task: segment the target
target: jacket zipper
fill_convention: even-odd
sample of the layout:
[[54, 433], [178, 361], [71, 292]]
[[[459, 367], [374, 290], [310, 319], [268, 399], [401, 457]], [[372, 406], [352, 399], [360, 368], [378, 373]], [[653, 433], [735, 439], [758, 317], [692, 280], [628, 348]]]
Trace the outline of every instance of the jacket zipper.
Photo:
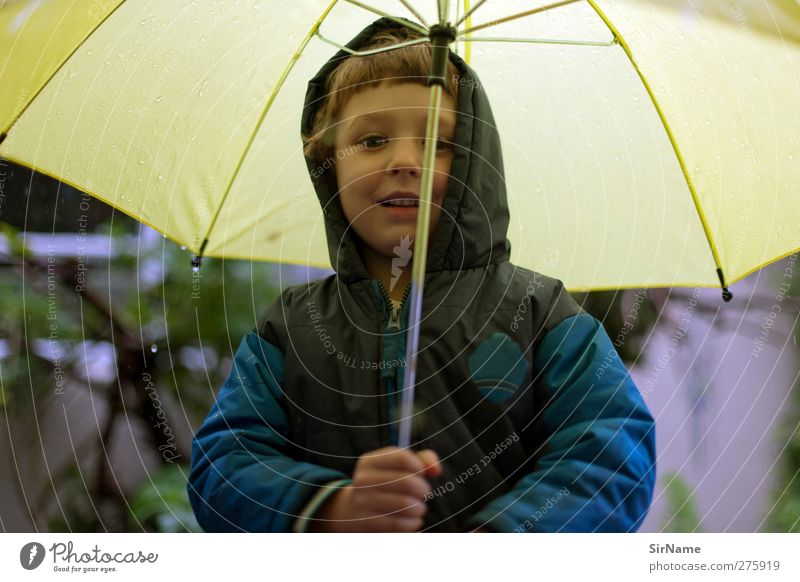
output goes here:
[[396, 308], [394, 303], [391, 299], [389, 293], [385, 288], [381, 282], [377, 280], [379, 290], [382, 295], [389, 312], [389, 318], [387, 328], [387, 330], [400, 330], [400, 317], [402, 310], [410, 292], [411, 287], [410, 283], [407, 285], [399, 305]]
[[[380, 376], [383, 381], [387, 410], [387, 415], [390, 425], [390, 444], [397, 445], [398, 431], [394, 421], [395, 398], [397, 398], [396, 387], [402, 384], [402, 379], [398, 379], [398, 373], [402, 373], [399, 366], [395, 366], [391, 369], [384, 368]], [[385, 333], [391, 330], [401, 331], [400, 319], [403, 309], [410, 293], [411, 285], [407, 285], [399, 306], [395, 307], [388, 292], [380, 281], [376, 278], [377, 288], [384, 301], [386, 321]], [[392, 338], [387, 338], [382, 334], [380, 358], [384, 361], [402, 361], [404, 353], [398, 357], [397, 351], [404, 351], [404, 346], [398, 346], [400, 338], [395, 333]], [[387, 354], [387, 342], [394, 353]]]

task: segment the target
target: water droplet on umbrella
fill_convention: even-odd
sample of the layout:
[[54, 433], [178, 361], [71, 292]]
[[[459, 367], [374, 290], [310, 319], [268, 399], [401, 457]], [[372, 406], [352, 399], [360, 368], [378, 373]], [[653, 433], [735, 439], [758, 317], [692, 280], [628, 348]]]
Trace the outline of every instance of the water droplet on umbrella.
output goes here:
[[186, 246], [184, 245], [183, 245], [180, 247], [182, 251], [185, 251], [186, 250]]
[[158, 181], [163, 180], [164, 176], [162, 175], [158, 175], [158, 180], [160, 180]]
[[163, 99], [163, 95], [161, 96], [156, 97], [155, 102], [158, 103], [162, 101]]
[[192, 270], [194, 273], [198, 273], [200, 269], [201, 268], [197, 265], [193, 265]]
[[158, 350], [158, 348], [156, 344], [155, 343], [151, 345], [150, 350], [152, 353], [156, 353]]
[[138, 161], [139, 165], [143, 165], [145, 164], [145, 160], [142, 159]]

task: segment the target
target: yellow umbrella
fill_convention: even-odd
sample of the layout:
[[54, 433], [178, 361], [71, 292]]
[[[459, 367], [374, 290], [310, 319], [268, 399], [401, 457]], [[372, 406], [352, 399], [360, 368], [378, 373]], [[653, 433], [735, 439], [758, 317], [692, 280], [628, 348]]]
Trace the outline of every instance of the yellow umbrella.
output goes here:
[[[519, 2], [454, 3], [445, 13], [459, 27], [453, 48], [476, 69], [492, 102], [502, 142], [511, 211], [512, 262], [561, 278], [570, 290], [688, 285], [724, 286], [800, 248], [800, 117], [796, 111], [800, 86], [800, 10], [787, 0], [741, 2], [724, 17], [698, 3], [608, 0]], [[399, 14], [421, 24], [440, 21], [431, 2], [376, 2], [299, 0], [279, 5], [256, 1], [214, 5], [178, 0], [134, 0], [79, 3], [6, 0], [0, 12], [0, 155], [73, 185], [144, 222], [200, 255], [329, 265], [321, 210], [307, 175], [298, 134], [306, 82], [332, 53], [381, 13]]]

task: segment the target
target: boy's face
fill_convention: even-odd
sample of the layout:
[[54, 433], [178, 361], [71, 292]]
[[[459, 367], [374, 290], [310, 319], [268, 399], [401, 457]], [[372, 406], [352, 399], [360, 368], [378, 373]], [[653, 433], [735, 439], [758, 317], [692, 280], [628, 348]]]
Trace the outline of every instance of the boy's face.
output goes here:
[[[372, 251], [389, 258], [396, 256], [394, 249], [405, 235], [414, 241], [418, 206], [404, 206], [387, 203], [390, 196], [416, 200], [420, 194], [420, 182], [430, 89], [419, 84], [405, 83], [390, 85], [382, 84], [361, 89], [351, 97], [340, 112], [335, 141], [335, 168], [342, 209], [348, 221], [360, 238]], [[444, 92], [440, 111], [439, 136], [434, 174], [429, 236], [432, 240], [440, 215], [453, 155], [452, 143], [454, 138], [456, 119], [456, 103]]]

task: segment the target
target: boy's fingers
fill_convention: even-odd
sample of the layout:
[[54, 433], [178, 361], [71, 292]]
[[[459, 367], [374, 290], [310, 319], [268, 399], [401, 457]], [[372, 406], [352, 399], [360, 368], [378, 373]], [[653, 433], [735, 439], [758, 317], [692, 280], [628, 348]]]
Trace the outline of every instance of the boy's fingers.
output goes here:
[[423, 469], [425, 477], [439, 477], [443, 472], [438, 455], [433, 450], [427, 449], [417, 453], [417, 457], [422, 462], [424, 469]]
[[418, 473], [424, 470], [422, 462], [415, 453], [407, 449], [396, 447], [385, 447], [365, 454], [360, 458], [371, 467], [374, 468], [398, 471], [404, 471], [412, 473]]
[[377, 517], [408, 518], [419, 518], [424, 516], [428, 508], [423, 501], [411, 496], [389, 492], [375, 492], [364, 499], [364, 506], [359, 509]]
[[356, 475], [353, 484], [354, 489], [359, 492], [365, 494], [373, 492], [392, 492], [413, 497], [419, 500], [423, 500], [431, 489], [430, 485], [423, 477], [402, 471], [371, 470]]

